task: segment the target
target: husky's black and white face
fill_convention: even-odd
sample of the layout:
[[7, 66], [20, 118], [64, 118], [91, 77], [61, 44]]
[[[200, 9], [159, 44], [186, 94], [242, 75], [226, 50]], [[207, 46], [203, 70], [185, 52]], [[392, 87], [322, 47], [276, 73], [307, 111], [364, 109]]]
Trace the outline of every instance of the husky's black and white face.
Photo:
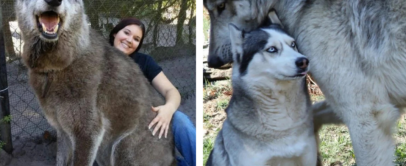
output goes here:
[[231, 44], [231, 49], [233, 56], [233, 77], [248, 77], [254, 81], [253, 79], [267, 78], [271, 78], [279, 80], [289, 80], [301, 78], [305, 76], [309, 70], [308, 65], [309, 61], [305, 56], [298, 52], [296, 44], [294, 39], [288, 35], [281, 29], [275, 25], [265, 28], [258, 29], [250, 32], [243, 32], [230, 23], [229, 27]]
[[[82, 0], [17, 0], [16, 6], [16, 10], [19, 26], [23, 33], [23, 36], [32, 37], [39, 36], [41, 40], [48, 42], [52, 42], [57, 41], [61, 34], [65, 32], [74, 31], [80, 31], [83, 26], [83, 19], [87, 17], [84, 15], [83, 4]], [[69, 32], [64, 34], [69, 35]]]

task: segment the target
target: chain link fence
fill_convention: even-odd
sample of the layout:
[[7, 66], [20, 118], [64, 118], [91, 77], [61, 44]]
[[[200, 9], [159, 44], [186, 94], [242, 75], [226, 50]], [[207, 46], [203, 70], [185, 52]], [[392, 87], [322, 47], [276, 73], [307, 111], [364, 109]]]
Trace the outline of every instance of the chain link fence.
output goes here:
[[[178, 89], [182, 97], [182, 103], [179, 109], [187, 114], [195, 124], [195, 84], [196, 80], [195, 73], [196, 69], [195, 42], [196, 38], [195, 31], [196, 14], [195, 13], [196, 4], [195, 0], [119, 0], [115, 1], [109, 0], [85, 0], [85, 10], [90, 22], [90, 26], [104, 36], [107, 43], [107, 38], [110, 31], [122, 18], [134, 17], [141, 20], [146, 26], [146, 30], [143, 47], [140, 52], [151, 55], [163, 69], [165, 74], [169, 79]], [[39, 155], [35, 152], [30, 153], [22, 149], [34, 148], [38, 145], [48, 142], [52, 142], [55, 132], [52, 127], [48, 124], [43, 114], [35, 96], [28, 82], [27, 69], [22, 63], [20, 57], [23, 44], [21, 38], [14, 11], [14, 6], [15, 0], [0, 0], [0, 18], [1, 22], [0, 27], [0, 32], [4, 40], [4, 49], [5, 53], [7, 76], [0, 75], [0, 80], [7, 80], [8, 88], [9, 107], [11, 118], [11, 135], [14, 152], [17, 151], [26, 155]], [[53, 160], [53, 156], [47, 153], [42, 155], [48, 160]], [[5, 70], [4, 66], [0, 66], [0, 70]]]

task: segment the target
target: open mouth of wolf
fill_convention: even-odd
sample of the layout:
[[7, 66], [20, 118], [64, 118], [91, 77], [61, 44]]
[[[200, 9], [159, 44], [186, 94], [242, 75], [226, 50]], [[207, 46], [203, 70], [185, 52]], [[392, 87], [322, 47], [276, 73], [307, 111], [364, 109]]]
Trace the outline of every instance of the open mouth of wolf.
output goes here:
[[37, 21], [37, 25], [40, 32], [44, 38], [49, 39], [55, 39], [58, 37], [58, 33], [62, 22], [59, 15], [56, 12], [52, 11], [48, 11], [41, 13], [42, 14], [36, 16]]

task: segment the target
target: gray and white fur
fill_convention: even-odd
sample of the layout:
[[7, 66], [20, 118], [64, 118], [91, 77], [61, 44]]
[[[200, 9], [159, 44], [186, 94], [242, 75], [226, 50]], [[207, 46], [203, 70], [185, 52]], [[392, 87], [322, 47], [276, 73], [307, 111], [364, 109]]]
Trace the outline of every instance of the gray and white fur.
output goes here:
[[308, 61], [305, 56], [298, 52], [293, 38], [289, 37], [277, 24], [248, 32], [243, 32], [233, 25], [229, 25], [233, 62], [232, 81], [233, 95], [226, 110], [227, 118], [224, 122], [221, 130], [217, 136], [214, 147], [207, 162], [207, 166], [217, 166], [230, 165], [237, 166], [254, 165], [259, 166], [263, 165], [282, 166], [316, 166], [317, 150], [316, 141], [313, 131], [312, 115], [309, 109], [311, 103], [305, 84], [304, 76], [308, 70]]
[[357, 165], [362, 166], [387, 166], [394, 165], [394, 150], [395, 146], [392, 136], [396, 122], [400, 115], [401, 111], [406, 105], [406, 60], [406, 20], [406, 1], [396, 0], [362, 0], [358, 1], [346, 0], [288, 0], [284, 1], [276, 0], [241, 0], [237, 1], [213, 0], [205, 0], [204, 3], [211, 16], [211, 35], [209, 59], [209, 65], [215, 67], [233, 61], [230, 57], [230, 49], [226, 49], [231, 43], [229, 39], [225, 37], [228, 30], [225, 26], [231, 23], [241, 27], [245, 30], [251, 30], [257, 28], [263, 22], [269, 10], [275, 9], [285, 29], [296, 39], [300, 51], [309, 57], [311, 64], [311, 74], [325, 95], [327, 103], [318, 104], [316, 109], [328, 106], [342, 119], [349, 129]]

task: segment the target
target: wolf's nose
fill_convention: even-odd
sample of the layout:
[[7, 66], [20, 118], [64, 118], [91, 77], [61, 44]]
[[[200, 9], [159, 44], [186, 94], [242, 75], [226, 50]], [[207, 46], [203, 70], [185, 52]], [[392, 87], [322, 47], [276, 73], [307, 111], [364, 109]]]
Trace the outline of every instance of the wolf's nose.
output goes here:
[[225, 64], [218, 56], [209, 56], [208, 59], [208, 66], [212, 68], [219, 68]]
[[302, 58], [298, 58], [295, 63], [296, 63], [296, 66], [301, 69], [305, 69], [308, 65], [309, 64], [309, 60], [307, 58], [301, 57]]
[[61, 5], [62, 1], [63, 0], [45, 0], [46, 3], [51, 6], [56, 7]]

